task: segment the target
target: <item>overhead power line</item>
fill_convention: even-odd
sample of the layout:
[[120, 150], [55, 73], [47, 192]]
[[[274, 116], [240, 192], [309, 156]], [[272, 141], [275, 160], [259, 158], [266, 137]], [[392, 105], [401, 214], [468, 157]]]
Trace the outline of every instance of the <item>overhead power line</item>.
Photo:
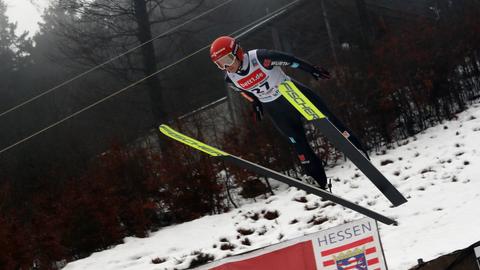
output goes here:
[[[147, 76], [115, 92], [77, 111], [54, 123], [22, 139], [0, 150], [0, 154], [9, 150], [45, 132], [50, 129], [55, 127], [84, 112], [129, 89], [168, 69], [180, 63], [202, 51], [210, 47], [210, 43], [196, 51], [172, 63]], [[295, 0], [288, 4], [264, 16], [229, 34], [230, 36], [239, 37], [244, 35], [262, 25], [268, 22], [274, 18], [282, 14], [290, 7], [303, 0]]]
[[54, 91], [94, 71], [99, 69], [116, 60], [160, 38], [173, 32], [187, 24], [204, 16], [228, 4], [235, 0], [227, 0], [221, 4], [210, 9], [190, 19], [185, 22], [166, 31], [156, 36], [151, 39], [132, 48], [108, 60], [85, 71], [39, 94], [1, 113], [0, 112], [0, 117], [1, 117], [26, 105]]

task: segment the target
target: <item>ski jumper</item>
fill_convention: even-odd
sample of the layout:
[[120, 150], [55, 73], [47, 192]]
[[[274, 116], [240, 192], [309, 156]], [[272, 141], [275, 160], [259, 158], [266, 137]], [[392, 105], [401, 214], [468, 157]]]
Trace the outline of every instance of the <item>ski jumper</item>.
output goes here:
[[250, 101], [260, 103], [271, 119], [274, 125], [281, 134], [285, 137], [294, 148], [304, 168], [306, 174], [314, 178], [321, 188], [325, 188], [327, 183], [327, 178], [321, 161], [311, 148], [306, 137], [301, 114], [282, 96], [278, 89], [279, 84], [287, 80], [291, 80], [314, 105], [342, 132], [347, 131], [350, 135], [349, 140], [358, 148], [365, 152], [359, 141], [329, 110], [319, 96], [306, 86], [298, 82], [293, 80], [282, 71], [281, 66], [299, 68], [310, 73], [314, 72], [316, 68], [306, 62], [291, 55], [281, 52], [263, 49], [249, 51], [245, 54], [239, 70], [235, 73], [226, 72], [226, 80], [229, 86], [235, 90], [239, 91], [248, 96]]

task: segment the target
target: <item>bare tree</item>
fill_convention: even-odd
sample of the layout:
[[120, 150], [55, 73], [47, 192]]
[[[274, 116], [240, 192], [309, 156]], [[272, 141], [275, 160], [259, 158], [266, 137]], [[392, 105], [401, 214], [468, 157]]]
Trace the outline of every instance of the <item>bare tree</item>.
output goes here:
[[[50, 24], [61, 39], [58, 47], [64, 55], [82, 66], [90, 67], [98, 65], [137, 46], [142, 45], [139, 49], [132, 52], [103, 67], [107, 71], [116, 77], [129, 82], [136, 80], [141, 76], [149, 76], [157, 72], [157, 63], [163, 53], [157, 49], [152, 41], [153, 28], [158, 27], [166, 28], [165, 24], [171, 21], [187, 17], [201, 6], [204, 0], [96, 0], [57, 0], [49, 12]], [[153, 106], [153, 110], [156, 118], [165, 117], [164, 102], [161, 83], [158, 76], [154, 74], [146, 82]]]

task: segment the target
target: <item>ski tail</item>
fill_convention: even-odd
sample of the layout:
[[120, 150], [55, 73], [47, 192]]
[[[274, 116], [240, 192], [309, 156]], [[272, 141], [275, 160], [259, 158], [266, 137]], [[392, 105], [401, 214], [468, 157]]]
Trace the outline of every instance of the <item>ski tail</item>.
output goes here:
[[298, 188], [307, 192], [341, 205], [366, 216], [388, 225], [398, 225], [395, 220], [390, 218], [364, 207], [330, 193], [315, 186], [303, 182], [252, 162], [243, 159], [234, 155], [230, 154], [180, 133], [166, 125], [162, 125], [158, 128], [163, 134], [175, 140], [193, 148], [203, 152], [213, 157], [238, 166], [256, 173], [263, 176], [275, 179], [284, 183]]
[[313, 122], [318, 129], [325, 135], [334, 146], [345, 154], [367, 177], [385, 196], [394, 206], [397, 206], [407, 202], [406, 198], [400, 193], [378, 169], [363, 155], [361, 151], [352, 144], [329, 120], [291, 81], [286, 81], [279, 85], [279, 90], [284, 97], [304, 116], [306, 120]]

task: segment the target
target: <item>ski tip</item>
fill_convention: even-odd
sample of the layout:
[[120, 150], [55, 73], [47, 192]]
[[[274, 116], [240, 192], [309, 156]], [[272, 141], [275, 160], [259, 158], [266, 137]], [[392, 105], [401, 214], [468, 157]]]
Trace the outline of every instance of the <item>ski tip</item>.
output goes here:
[[165, 124], [162, 124], [158, 126], [159, 131], [164, 134], [166, 135], [165, 133], [166, 129], [170, 128], [169, 126]]
[[164, 131], [168, 129], [171, 129], [168, 125], [164, 124], [160, 124], [158, 128], [163, 134], [163, 130]]
[[161, 124], [159, 127], [160, 132], [168, 137], [184, 144], [198, 150], [215, 157], [224, 156], [228, 156], [229, 154], [223, 151], [192, 138], [185, 135], [173, 129], [167, 125]]

